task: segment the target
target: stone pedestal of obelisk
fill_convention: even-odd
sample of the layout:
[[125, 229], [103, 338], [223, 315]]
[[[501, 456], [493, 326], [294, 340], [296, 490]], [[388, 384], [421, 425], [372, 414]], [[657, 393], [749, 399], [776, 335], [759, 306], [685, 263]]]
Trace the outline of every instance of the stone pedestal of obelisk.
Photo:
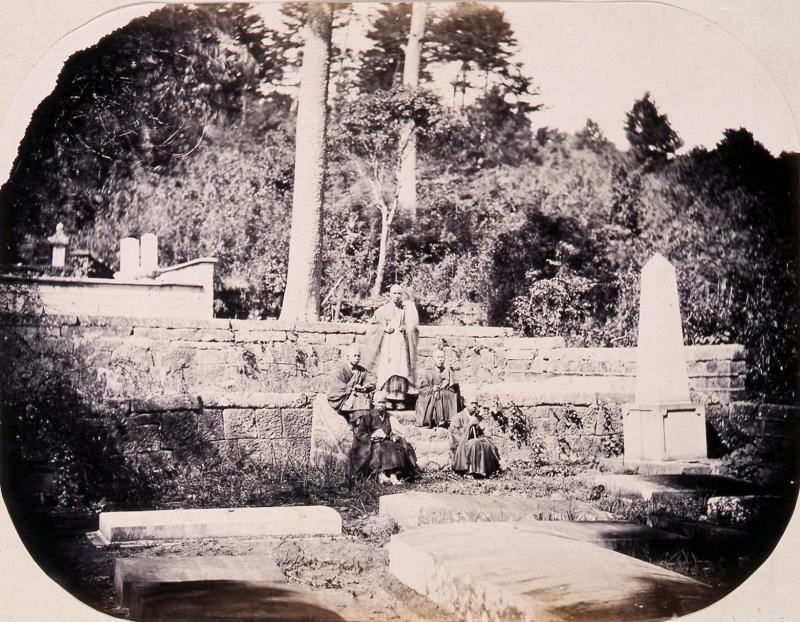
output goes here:
[[661, 254], [655, 254], [644, 267], [641, 276], [640, 309], [635, 390], [635, 403], [623, 405], [624, 461], [660, 461], [702, 459], [707, 458], [705, 411], [704, 406], [692, 403], [690, 399], [675, 269]]

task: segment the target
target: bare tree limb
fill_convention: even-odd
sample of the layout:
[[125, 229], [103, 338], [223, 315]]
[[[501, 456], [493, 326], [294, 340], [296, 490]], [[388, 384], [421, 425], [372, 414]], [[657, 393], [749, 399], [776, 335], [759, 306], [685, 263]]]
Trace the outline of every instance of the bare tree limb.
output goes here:
[[184, 153], [176, 154], [175, 153], [175, 157], [184, 157], [192, 153], [201, 143], [203, 139], [206, 128], [206, 124], [205, 121], [200, 136], [198, 139], [197, 143], [188, 151]]
[[157, 145], [154, 146], [157, 148], [159, 148], [165, 145], [173, 139], [183, 127], [185, 124], [185, 120], [183, 120], [178, 128], [169, 136], [161, 143]]
[[84, 147], [88, 149], [93, 153], [102, 158], [112, 161], [114, 159], [109, 156], [98, 151], [93, 148], [81, 139], [77, 134], [75, 137]]
[[325, 305], [331, 296], [337, 289], [342, 282], [346, 275], [347, 274], [342, 274], [330, 289], [322, 301], [320, 306], [324, 308]]

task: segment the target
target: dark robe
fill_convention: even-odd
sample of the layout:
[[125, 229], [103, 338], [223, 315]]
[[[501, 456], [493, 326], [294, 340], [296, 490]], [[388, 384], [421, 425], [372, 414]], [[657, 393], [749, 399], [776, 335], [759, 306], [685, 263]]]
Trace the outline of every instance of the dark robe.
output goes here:
[[[327, 399], [332, 408], [341, 414], [349, 413], [353, 411], [371, 408], [371, 393], [374, 389], [374, 385], [370, 383], [367, 370], [357, 364], [354, 368], [348, 361], [337, 365], [330, 377], [327, 392]], [[356, 385], [363, 385], [364, 392], [355, 390]]]
[[[353, 436], [353, 443], [348, 454], [349, 468], [349, 475], [366, 477], [383, 472], [393, 472], [402, 477], [414, 477], [420, 472], [413, 447], [398, 435], [392, 435], [390, 416], [386, 411], [373, 409], [368, 411], [358, 411], [352, 414]], [[387, 436], [383, 439], [374, 439], [371, 434], [380, 428]]]
[[434, 366], [424, 373], [419, 381], [419, 394], [416, 405], [416, 418], [415, 422], [416, 426], [432, 427], [449, 423], [451, 419], [457, 412], [457, 404], [458, 388], [452, 370], [446, 367], [442, 369]]
[[473, 474], [488, 477], [500, 469], [500, 456], [492, 441], [483, 435], [483, 430], [480, 425], [470, 422], [470, 414], [468, 410], [463, 410], [451, 419], [449, 432], [451, 467], [455, 472]]

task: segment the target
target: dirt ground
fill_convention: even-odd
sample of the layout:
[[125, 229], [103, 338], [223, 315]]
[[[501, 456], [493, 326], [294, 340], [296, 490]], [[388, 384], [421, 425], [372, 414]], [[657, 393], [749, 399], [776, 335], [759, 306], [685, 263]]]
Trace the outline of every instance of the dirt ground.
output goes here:
[[[571, 471], [542, 472], [521, 467], [488, 480], [473, 480], [445, 472], [426, 474], [418, 481], [399, 488], [376, 488], [368, 495], [345, 494], [330, 503], [342, 516], [344, 536], [334, 538], [237, 538], [152, 542], [96, 548], [85, 535], [98, 529], [97, 515], [39, 513], [17, 523], [21, 537], [37, 561], [55, 581], [79, 599], [102, 612], [121, 618], [130, 618], [129, 611], [116, 603], [113, 587], [114, 559], [120, 557], [180, 557], [206, 555], [272, 555], [285, 575], [288, 583], [315, 592], [326, 606], [354, 621], [447, 621], [454, 616], [401, 584], [388, 573], [387, 543], [397, 528], [393, 522], [377, 515], [377, 498], [380, 493], [398, 492], [404, 489], [464, 494], [517, 495], [569, 499], [590, 503], [599, 510], [610, 511], [618, 518], [637, 521], [643, 519], [646, 508], [606, 498], [582, 484]], [[715, 560], [697, 559], [690, 550], [678, 555], [649, 561], [708, 583], [719, 590], [720, 597], [735, 587], [758, 566], [759, 560], [752, 557], [733, 557]]]
[[126, 557], [186, 557], [212, 555], [272, 555], [285, 575], [288, 583], [314, 592], [325, 606], [352, 621], [452, 621], [452, 615], [401, 584], [388, 573], [388, 559], [385, 544], [395, 529], [394, 524], [375, 515], [351, 521], [346, 530], [359, 534], [320, 538], [235, 538], [148, 542], [99, 548], [92, 544], [85, 534], [98, 528], [96, 516], [60, 516], [49, 537], [30, 548], [34, 557], [56, 582], [83, 602], [106, 614], [129, 619], [129, 611], [117, 604], [113, 586], [114, 559]]

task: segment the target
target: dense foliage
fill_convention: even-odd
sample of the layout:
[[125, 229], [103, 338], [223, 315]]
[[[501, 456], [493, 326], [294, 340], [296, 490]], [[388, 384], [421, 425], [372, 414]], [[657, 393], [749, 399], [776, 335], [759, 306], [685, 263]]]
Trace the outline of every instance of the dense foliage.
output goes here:
[[[375, 47], [359, 55], [338, 48], [333, 77], [344, 85], [331, 100], [332, 146], [327, 174], [323, 298], [338, 283], [341, 312], [358, 318], [375, 301], [367, 300], [375, 277], [382, 223], [375, 201], [375, 181], [388, 202], [396, 189], [392, 170], [400, 125], [411, 116], [420, 129], [417, 220], [399, 216], [391, 223], [384, 283], [403, 281], [416, 293], [425, 321], [458, 321], [459, 310], [480, 308], [485, 322], [510, 325], [530, 335], [561, 334], [574, 344], [630, 345], [636, 342], [639, 270], [654, 252], [661, 252], [676, 266], [687, 343], [743, 342], [751, 359], [751, 386], [773, 400], [794, 401], [797, 387], [797, 155], [772, 156], [746, 129], [729, 129], [714, 148], [679, 153], [681, 138], [647, 93], [632, 104], [625, 123], [631, 150], [619, 151], [591, 119], [575, 136], [536, 125], [533, 82], [512, 62], [515, 39], [500, 10], [463, 3], [430, 12], [422, 70], [451, 62], [460, 71], [454, 90], [471, 91], [475, 98], [441, 101], [427, 91], [414, 98], [394, 88], [403, 68], [400, 53], [408, 32], [408, 5], [383, 6], [367, 29]], [[62, 221], [75, 241], [114, 267], [119, 236], [155, 231], [159, 236], [162, 266], [204, 255], [218, 256], [216, 313], [229, 318], [277, 316], [285, 283], [294, 157], [294, 94], [286, 78], [296, 69], [302, 8], [288, 5], [289, 28], [265, 24], [244, 7], [166, 7], [117, 31], [67, 61], [56, 88], [35, 113], [9, 182], [1, 189], [3, 261], [26, 260], [33, 245]], [[353, 19], [348, 6], [338, 7], [338, 24]], [[330, 296], [324, 312], [331, 318], [337, 296]]]

